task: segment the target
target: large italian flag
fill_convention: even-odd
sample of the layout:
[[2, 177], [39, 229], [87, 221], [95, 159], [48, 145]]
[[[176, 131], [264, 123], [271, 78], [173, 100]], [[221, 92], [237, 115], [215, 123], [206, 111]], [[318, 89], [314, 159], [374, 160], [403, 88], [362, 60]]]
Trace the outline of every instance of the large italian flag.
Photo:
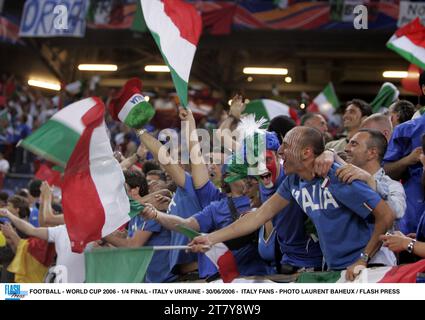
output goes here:
[[[359, 283], [416, 283], [417, 274], [425, 272], [425, 259], [424, 259], [414, 263], [401, 266], [389, 267], [381, 267], [364, 269], [354, 282]], [[303, 283], [343, 283], [350, 282], [345, 279], [346, 271], [336, 271], [332, 272], [321, 272], [301, 273], [296, 282]]]
[[188, 100], [187, 96], [190, 71], [196, 49], [202, 29], [202, 21], [200, 16], [193, 6], [181, 0], [141, 0], [141, 5], [145, 21], [164, 59], [170, 70], [177, 93], [183, 106], [187, 106]]
[[269, 121], [276, 117], [282, 115], [287, 116], [291, 118], [296, 122], [298, 121], [298, 117], [296, 111], [285, 104], [278, 101], [267, 99], [260, 99], [256, 100], [251, 100], [246, 106], [245, 113], [251, 114], [255, 114], [256, 121], [259, 121], [263, 117]]
[[390, 39], [387, 43], [387, 47], [393, 50], [399, 54], [407, 60], [425, 70], [425, 26], [422, 25], [419, 17], [414, 20], [400, 28], [396, 32]]
[[315, 97], [312, 103], [308, 107], [308, 112], [318, 112], [324, 115], [328, 118], [331, 118], [335, 111], [339, 108], [340, 104], [339, 100], [336, 94], [332, 83], [329, 83], [319, 95]]
[[106, 129], [104, 118], [105, 106], [99, 98], [93, 97], [76, 102], [66, 107], [56, 114], [45, 124], [22, 142], [22, 146], [46, 158], [64, 166], [65, 170], [62, 185], [62, 202], [66, 226], [71, 242], [73, 252], [83, 252], [85, 245], [89, 242], [100, 239], [114, 231], [129, 220], [129, 201], [124, 186], [124, 177], [120, 165], [114, 157]]

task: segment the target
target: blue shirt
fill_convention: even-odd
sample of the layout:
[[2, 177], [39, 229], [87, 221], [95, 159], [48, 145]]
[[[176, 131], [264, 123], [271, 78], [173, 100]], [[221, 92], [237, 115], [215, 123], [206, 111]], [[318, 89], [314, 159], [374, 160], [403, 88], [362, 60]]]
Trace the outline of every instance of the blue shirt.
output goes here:
[[361, 253], [369, 241], [372, 233], [366, 219], [381, 200], [379, 195], [362, 182], [356, 181], [350, 184], [340, 183], [334, 172], [340, 167], [334, 162], [328, 175], [329, 179], [327, 186], [323, 186], [324, 178], [315, 178], [310, 181], [305, 181], [296, 175], [289, 175], [278, 189], [279, 196], [289, 201], [295, 199], [302, 209], [312, 220], [317, 230], [322, 251], [329, 269], [338, 270], [346, 268], [359, 259]]
[[[204, 233], [209, 233], [223, 228], [233, 223], [234, 221], [229, 207], [227, 201], [227, 197], [213, 202], [201, 211], [193, 216], [197, 221], [200, 227], [200, 231]], [[257, 247], [254, 243], [250, 243], [237, 250], [231, 250], [237, 262], [239, 273], [244, 276], [261, 275], [265, 275], [270, 273], [267, 264], [263, 261], [259, 255]], [[249, 198], [245, 196], [233, 198], [233, 200], [239, 216], [251, 210]]]
[[[314, 242], [306, 231], [305, 226], [308, 217], [295, 201], [291, 201], [289, 205], [279, 212], [273, 219], [273, 224], [276, 229], [279, 244], [282, 255], [281, 264], [289, 264], [293, 266], [310, 268], [311, 267], [321, 267], [323, 258], [319, 242]], [[272, 188], [267, 188], [262, 184], [260, 184], [260, 194], [261, 202], [264, 203], [275, 193], [286, 177], [282, 166], [280, 166], [280, 172], [275, 184]]]
[[[131, 219], [128, 226], [128, 235], [131, 239], [138, 230], [152, 232], [152, 234], [147, 242], [144, 246], [150, 246], [169, 245], [170, 243], [171, 232], [152, 220], [145, 221], [140, 215], [137, 215]], [[169, 262], [169, 253], [173, 250], [159, 250], [154, 252], [152, 259], [148, 267], [145, 278], [145, 283], [154, 283], [171, 282], [175, 280], [176, 276], [172, 274]]]
[[[399, 220], [399, 229], [405, 234], [412, 233], [416, 231], [421, 215], [425, 210], [423, 187], [422, 188], [421, 180], [423, 168], [422, 164], [419, 162], [408, 167], [409, 178], [403, 183], [406, 195], [406, 208], [405, 215]], [[395, 127], [386, 152], [384, 158], [384, 163], [397, 161], [408, 155], [416, 148], [422, 146], [421, 137], [425, 131], [425, 115], [420, 117], [403, 123]]]
[[35, 227], [38, 228], [39, 226], [39, 213], [38, 204], [35, 204], [31, 209], [29, 217], [29, 223]]
[[418, 241], [425, 242], [425, 212], [424, 212], [421, 217], [419, 221], [418, 227], [416, 233], [416, 238]]

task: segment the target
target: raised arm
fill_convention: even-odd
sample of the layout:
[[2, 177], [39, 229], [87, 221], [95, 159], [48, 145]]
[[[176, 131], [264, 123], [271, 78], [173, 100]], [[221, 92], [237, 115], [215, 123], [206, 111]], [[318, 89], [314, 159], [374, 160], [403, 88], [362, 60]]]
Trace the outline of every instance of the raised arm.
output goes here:
[[[141, 141], [146, 147], [154, 156], [157, 161], [160, 150], [163, 146], [159, 141], [145, 131], [141, 130], [138, 135]], [[167, 163], [169, 164], [162, 164], [164, 168], [174, 181], [179, 187], [184, 187], [185, 181], [185, 173], [183, 169], [177, 164]]]
[[179, 116], [182, 121], [186, 122], [186, 125], [188, 125], [188, 130], [183, 130], [185, 135], [185, 141], [189, 141], [189, 146], [190, 158], [191, 170], [194, 186], [196, 190], [202, 187], [208, 182], [209, 178], [208, 170], [202, 154], [198, 136], [196, 130], [196, 125], [195, 120], [191, 111], [187, 109], [181, 107], [179, 110]]
[[258, 229], [265, 223], [271, 219], [281, 210], [287, 206], [289, 202], [278, 194], [276, 192], [272, 197], [267, 200], [261, 207], [254, 212], [245, 215], [230, 225], [222, 229], [216, 231], [204, 236], [196, 237], [190, 244], [192, 252], [203, 252], [207, 251], [206, 247], [213, 245], [217, 243], [241, 237], [250, 233]]
[[43, 240], [48, 240], [48, 229], [46, 228], [36, 228], [29, 223], [15, 216], [7, 210], [5, 209], [0, 209], [0, 217], [2, 216], [8, 218], [16, 228], [25, 234], [29, 236], [31, 236], [39, 238]]
[[40, 188], [41, 193], [40, 197], [39, 224], [42, 227], [51, 226], [55, 226], [60, 225], [65, 223], [63, 214], [55, 215], [53, 213], [52, 204], [51, 206], [52, 200], [52, 191], [50, 187], [46, 181], [43, 182]]

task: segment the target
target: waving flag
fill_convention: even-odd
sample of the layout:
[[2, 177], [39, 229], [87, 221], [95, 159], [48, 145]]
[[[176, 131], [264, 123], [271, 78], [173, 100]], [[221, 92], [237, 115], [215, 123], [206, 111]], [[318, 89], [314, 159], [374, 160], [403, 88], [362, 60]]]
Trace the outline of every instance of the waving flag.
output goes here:
[[141, 0], [142, 9], [145, 21], [164, 59], [170, 70], [177, 93], [180, 99], [181, 104], [186, 107], [188, 102], [187, 94], [190, 71], [196, 49], [202, 29], [202, 21], [200, 16], [193, 6], [181, 0], [151, 0], [147, 1]]
[[246, 106], [245, 113], [251, 114], [255, 114], [255, 117], [257, 121], [264, 117], [268, 122], [274, 118], [274, 117], [282, 115], [287, 116], [291, 118], [296, 122], [298, 121], [298, 116], [296, 111], [285, 104], [278, 101], [267, 99], [260, 99], [254, 100], [249, 102]]
[[399, 91], [395, 85], [389, 82], [385, 82], [381, 87], [377, 95], [374, 99], [370, 104], [374, 113], [375, 113], [379, 112], [381, 108], [389, 108], [391, 104], [398, 100], [399, 95]]
[[129, 201], [124, 186], [124, 177], [120, 166], [114, 157], [104, 121], [105, 106], [99, 98], [93, 97], [76, 102], [66, 107], [56, 114], [45, 124], [22, 142], [22, 146], [40, 155], [65, 167], [64, 176], [62, 182], [62, 201], [66, 226], [71, 242], [72, 251], [81, 253], [88, 242], [100, 239], [116, 230], [130, 219], [129, 214], [130, 210]]
[[418, 66], [423, 69], [425, 69], [425, 26], [422, 25], [419, 17], [397, 30], [387, 43], [387, 47], [393, 50], [410, 62]]
[[318, 112], [324, 115], [329, 118], [333, 115], [335, 111], [339, 108], [340, 104], [339, 100], [336, 94], [332, 83], [329, 83], [325, 88], [319, 95], [315, 97], [313, 101], [308, 107], [308, 112]]
[[[361, 283], [416, 283], [417, 274], [425, 272], [425, 258], [415, 263], [400, 266], [371, 268], [364, 269], [354, 282]], [[335, 271], [331, 272], [323, 272], [301, 273], [297, 281], [300, 283], [315, 283], [319, 282], [324, 283], [345, 283], [350, 281], [345, 279], [346, 271]]]

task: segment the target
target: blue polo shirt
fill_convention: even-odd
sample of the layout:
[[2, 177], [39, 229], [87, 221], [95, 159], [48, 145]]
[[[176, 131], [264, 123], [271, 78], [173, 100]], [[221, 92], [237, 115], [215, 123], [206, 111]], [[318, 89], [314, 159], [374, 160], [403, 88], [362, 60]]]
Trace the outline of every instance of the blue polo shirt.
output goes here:
[[425, 212], [424, 212], [421, 217], [419, 221], [418, 227], [416, 233], [416, 238], [418, 241], [425, 242]]
[[325, 187], [323, 178], [315, 178], [310, 181], [302, 180], [298, 175], [289, 175], [279, 187], [278, 192], [281, 197], [289, 201], [295, 199], [304, 212], [311, 218], [317, 230], [322, 251], [329, 269], [338, 270], [346, 268], [359, 259], [361, 253], [369, 241], [373, 230], [368, 225], [367, 218], [381, 200], [379, 195], [362, 182], [356, 181], [350, 184], [341, 183], [335, 175], [336, 171], [340, 166], [334, 162], [328, 175], [329, 181]]
[[[321, 267], [323, 258], [319, 242], [314, 242], [306, 231], [305, 226], [308, 217], [295, 201], [291, 201], [289, 205], [279, 212], [273, 219], [273, 224], [276, 229], [279, 244], [282, 255], [281, 264], [289, 264], [293, 266], [310, 268], [311, 267]], [[282, 166], [280, 166], [280, 173], [273, 187], [268, 189], [262, 184], [260, 184], [260, 194], [261, 202], [264, 203], [275, 193], [286, 177]]]
[[[144, 246], [154, 246], [169, 245], [170, 243], [171, 232], [153, 220], [149, 220], [145, 221], [140, 215], [137, 215], [131, 219], [128, 228], [128, 235], [131, 239], [138, 230], [152, 232], [152, 235]], [[159, 250], [154, 252], [152, 259], [148, 267], [145, 278], [145, 283], [154, 283], [171, 282], [175, 280], [176, 276], [171, 273], [171, 268], [169, 262], [169, 253], [173, 250]]]
[[[416, 232], [420, 217], [425, 210], [424, 195], [421, 180], [423, 169], [423, 165], [419, 162], [408, 167], [408, 179], [403, 184], [406, 195], [406, 208], [405, 215], [400, 219], [399, 224], [400, 231], [406, 234]], [[422, 115], [421, 117], [405, 122], [395, 127], [384, 157], [384, 163], [397, 161], [410, 154], [416, 148], [422, 146], [421, 138], [425, 131], [425, 115]]]
[[36, 202], [32, 208], [31, 207], [29, 218], [29, 223], [35, 227], [38, 228], [39, 226], [39, 204], [37, 203]]
[[[233, 223], [234, 221], [227, 202], [227, 198], [224, 198], [218, 201], [214, 201], [200, 212], [193, 216], [197, 221], [200, 227], [200, 231], [204, 233], [209, 233], [223, 228]], [[254, 243], [250, 243], [237, 250], [231, 250], [237, 262], [240, 274], [244, 276], [263, 275], [269, 274], [269, 268], [259, 255], [257, 247]], [[239, 216], [251, 210], [249, 198], [245, 196], [233, 198], [233, 200]]]
[[[178, 187], [168, 207], [167, 213], [173, 215], [178, 216], [185, 219], [200, 211], [201, 207], [196, 195], [191, 175], [186, 172], [185, 175], [185, 183], [184, 188]], [[185, 250], [171, 250], [169, 255], [170, 263], [174, 272], [178, 271], [173, 269], [177, 266], [175, 265], [190, 263], [198, 260], [198, 254], [186, 253]], [[176, 232], [171, 232], [171, 245], [187, 245], [190, 241], [187, 237], [180, 233]]]

